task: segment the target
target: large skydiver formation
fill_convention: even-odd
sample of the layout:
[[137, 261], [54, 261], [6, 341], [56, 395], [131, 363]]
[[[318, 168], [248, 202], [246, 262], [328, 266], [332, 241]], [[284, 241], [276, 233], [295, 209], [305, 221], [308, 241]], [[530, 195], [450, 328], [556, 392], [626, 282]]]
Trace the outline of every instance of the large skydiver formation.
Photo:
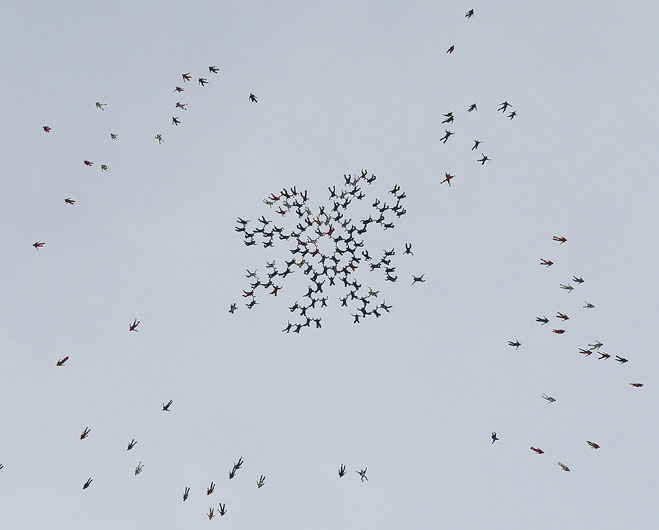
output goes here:
[[[277, 267], [276, 261], [266, 262], [263, 275], [247, 270], [246, 276], [251, 283], [242, 292], [246, 307], [251, 310], [257, 303], [257, 293], [277, 296], [283, 288], [283, 280], [289, 275], [299, 271], [310, 279], [307, 292], [297, 299], [288, 310], [298, 317], [288, 321], [282, 332], [299, 334], [303, 328], [321, 328], [322, 317], [317, 314], [328, 302], [327, 292], [333, 287], [345, 289], [344, 296], [340, 297], [341, 307], [347, 307], [356, 324], [368, 317], [378, 318], [393, 307], [378, 297], [379, 291], [374, 291], [372, 286], [364, 285], [356, 278], [358, 269], [379, 273], [385, 281], [395, 283], [398, 279], [397, 268], [392, 262], [397, 249], [383, 250], [379, 257], [371, 255], [366, 245], [365, 236], [369, 227], [379, 227], [384, 231], [395, 228], [395, 222], [407, 213], [403, 202], [407, 194], [396, 184], [385, 197], [375, 199], [367, 215], [357, 222], [348, 216], [350, 204], [358, 204], [366, 198], [365, 185], [372, 185], [378, 177], [363, 169], [359, 175], [344, 175], [344, 186], [338, 190], [336, 186], [328, 187], [329, 202], [311, 210], [308, 193], [294, 187], [270, 194], [262, 201], [284, 219], [292, 218], [296, 225], [287, 229], [262, 216], [255, 222], [238, 217], [235, 232], [242, 233], [245, 246], [274, 247], [277, 240], [287, 242], [292, 259], [284, 261], [286, 267]], [[410, 244], [406, 244], [402, 255], [413, 255]], [[423, 275], [414, 278], [414, 283], [425, 282]], [[236, 309], [235, 301], [228, 310], [232, 314]]]

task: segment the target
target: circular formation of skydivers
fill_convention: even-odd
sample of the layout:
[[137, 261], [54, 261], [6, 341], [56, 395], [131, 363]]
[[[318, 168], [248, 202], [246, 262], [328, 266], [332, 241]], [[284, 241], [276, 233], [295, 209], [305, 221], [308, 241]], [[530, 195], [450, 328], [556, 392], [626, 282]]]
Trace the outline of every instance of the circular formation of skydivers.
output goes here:
[[[292, 217], [296, 227], [286, 229], [262, 215], [252, 227], [249, 220], [238, 217], [235, 232], [242, 233], [245, 246], [256, 246], [258, 242], [265, 248], [274, 248], [276, 240], [288, 243], [291, 260], [284, 260], [285, 267], [278, 267], [276, 261], [266, 262], [263, 275], [259, 276], [258, 269], [245, 271], [250, 285], [242, 291], [242, 297], [247, 299], [245, 306], [250, 310], [256, 305], [259, 292], [275, 296], [283, 289], [282, 280], [297, 270], [309, 278], [308, 291], [288, 308], [297, 318], [289, 319], [282, 332], [300, 333], [303, 328], [321, 328], [322, 317], [317, 312], [328, 304], [327, 289], [343, 286], [345, 295], [339, 298], [342, 307], [348, 308], [355, 324], [368, 317], [378, 318], [392, 309], [371, 286], [362, 285], [355, 277], [358, 270], [381, 273], [385, 281], [395, 283], [399, 277], [396, 266], [392, 263], [397, 249], [383, 250], [380, 256], [372, 256], [365, 244], [364, 237], [370, 227], [379, 227], [384, 231], [395, 229], [395, 221], [405, 215], [404, 201], [406, 194], [397, 184], [389, 191], [386, 198], [375, 198], [367, 215], [355, 222], [348, 214], [349, 206], [366, 198], [365, 185], [371, 186], [378, 178], [364, 169], [359, 175], [344, 175], [344, 186], [338, 190], [336, 186], [328, 187], [329, 202], [311, 210], [307, 190], [301, 191], [294, 186], [269, 195], [263, 202], [282, 218], [282, 224]], [[401, 255], [413, 255], [411, 243], [406, 243]], [[424, 275], [412, 275], [412, 284], [425, 282]], [[239, 305], [235, 302], [230, 305], [228, 312], [233, 314]]]

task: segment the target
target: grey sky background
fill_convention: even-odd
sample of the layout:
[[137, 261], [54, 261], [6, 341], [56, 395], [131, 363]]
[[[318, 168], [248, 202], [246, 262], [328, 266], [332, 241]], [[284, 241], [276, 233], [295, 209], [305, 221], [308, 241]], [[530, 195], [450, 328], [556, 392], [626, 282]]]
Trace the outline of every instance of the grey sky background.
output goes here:
[[[138, 2], [9, 3], [4, 18], [2, 196], [2, 321], [0, 519], [3, 528], [255, 528], [650, 529], [656, 527], [657, 405], [655, 338], [657, 281], [657, 76], [659, 6], [648, 2], [481, 2], [233, 2]], [[234, 230], [235, 218], [278, 217], [261, 199], [287, 186], [308, 189], [311, 207], [327, 203], [327, 188], [364, 168], [378, 175], [363, 204], [350, 206], [352, 218], [368, 217], [371, 202], [398, 183], [407, 194], [406, 213], [391, 231], [368, 230], [364, 243], [372, 255], [396, 247], [397, 284], [360, 269], [356, 277], [394, 307], [391, 313], [356, 325], [338, 301], [345, 289], [332, 290], [322, 329], [280, 333], [307, 284], [298, 272], [282, 281], [278, 298], [262, 295], [253, 311], [243, 305], [244, 270], [290, 259], [289, 244], [247, 248]], [[628, 357], [626, 365], [580, 356], [577, 350], [597, 338], [609, 354]], [[442, 113], [455, 112], [454, 136], [443, 146]], [[495, 109], [506, 99], [519, 114], [512, 122]], [[570, 294], [558, 288], [574, 275], [586, 280]], [[207, 511], [226, 502], [227, 516], [207, 521]], [[180, 95], [173, 92], [185, 71], [195, 76]], [[232, 481], [226, 475], [240, 455], [246, 462]], [[446, 171], [456, 175], [450, 189], [440, 183]], [[411, 286], [411, 275], [423, 273], [427, 283]], [[401, 256], [405, 242], [412, 242], [415, 256]], [[571, 316], [562, 327], [554, 317], [558, 310]], [[139, 333], [127, 332], [134, 317], [140, 319]], [[169, 415], [159, 409], [169, 398], [175, 400]], [[493, 159], [483, 167], [476, 162], [482, 152]], [[550, 317], [550, 325], [535, 324], [538, 314]], [[354, 472], [368, 466], [367, 484]], [[552, 242], [552, 235], [566, 235], [565, 246]], [[539, 266], [540, 257], [556, 262], [550, 269]], [[63, 369], [54, 364], [66, 354], [71, 358]], [[260, 473], [267, 476], [265, 488], [255, 487]], [[470, 151], [474, 139], [484, 140], [480, 151]], [[190, 110], [173, 109], [176, 101], [188, 102]], [[87, 425], [93, 430], [84, 442], [78, 438]], [[219, 65], [220, 75], [208, 74], [207, 65]], [[204, 493], [211, 480], [217, 483], [214, 495]], [[518, 352], [505, 342], [520, 339]], [[340, 463], [350, 471], [339, 480]], [[543, 392], [558, 400], [547, 405]], [[490, 444], [492, 430], [502, 439]]]

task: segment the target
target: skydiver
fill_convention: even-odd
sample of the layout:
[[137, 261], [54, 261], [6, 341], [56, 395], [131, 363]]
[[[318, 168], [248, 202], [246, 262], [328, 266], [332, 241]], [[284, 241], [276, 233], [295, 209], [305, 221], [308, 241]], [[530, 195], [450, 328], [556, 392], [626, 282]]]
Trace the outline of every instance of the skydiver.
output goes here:
[[129, 331], [134, 332], [140, 331], [136, 329], [140, 323], [141, 322], [136, 319], [135, 318], [133, 323], [129, 325]]
[[598, 351], [599, 358], [597, 359], [600, 360], [606, 359], [610, 358], [610, 354], [604, 352], [600, 352]]
[[345, 475], [346, 471], [345, 465], [342, 464], [339, 469], [338, 471], [339, 477], [343, 477]]
[[543, 454], [544, 452], [543, 450], [538, 448], [532, 447], [530, 447], [531, 450], [538, 454]]
[[174, 401], [170, 399], [168, 403], [167, 404], [163, 404], [162, 409], [164, 411], [170, 411], [170, 406], [171, 406], [173, 402]]
[[498, 111], [501, 111], [505, 113], [508, 107], [513, 107], [507, 101], [503, 101], [505, 102], [501, 103], [499, 108]]
[[556, 316], [556, 317], [561, 319], [565, 321], [569, 319], [570, 318], [566, 315], [560, 312], [558, 312]]
[[549, 266], [553, 265], [553, 262], [549, 260], [543, 259], [541, 259], [541, 265], [548, 266]]
[[208, 82], [207, 79], [203, 78], [199, 77], [201, 78], [198, 78], [198, 82], [202, 87], [209, 83]]
[[215, 515], [214, 514], [214, 508], [210, 507], [208, 517], [210, 521]]
[[454, 49], [454, 45], [451, 45], [448, 49], [446, 53], [449, 54], [453, 53]]
[[486, 161], [491, 160], [493, 160], [482, 153], [482, 158], [477, 160], [477, 162], [481, 162], [481, 165], [484, 165]]
[[591, 448], [595, 449], [599, 449], [601, 447], [598, 444], [590, 441], [587, 441], [587, 443]]
[[239, 462], [234, 463], [233, 468], [237, 470], [241, 468], [244, 462], [242, 457], [240, 457], [238, 461]]
[[90, 428], [88, 427], [86, 427], [80, 436], [81, 441], [82, 440], [88, 437], [88, 436], [90, 432]]
[[451, 186], [451, 179], [455, 177], [455, 175], [452, 175], [446, 172], [445, 173], [445, 178], [444, 180], [440, 182], [440, 184], [445, 182], [447, 183], [450, 188]]
[[183, 110], [187, 110], [187, 103], [184, 103], [178, 102], [175, 104], [175, 108], [180, 108]]
[[383, 309], [389, 313], [391, 308], [394, 306], [387, 306], [385, 302], [383, 302], [379, 307]]
[[584, 301], [585, 305], [584, 304], [583, 308], [586, 308], [591, 309], [596, 307], [593, 304], [586, 301]]
[[179, 92], [179, 93], [184, 91], [185, 89], [181, 87], [179, 87], [177, 86], [174, 90], [174, 91]]
[[133, 438], [129, 444], [128, 443], [127, 450], [131, 450], [137, 443]]
[[221, 503], [219, 505], [219, 512], [220, 516], [224, 516], [225, 515], [227, 511], [225, 507], [225, 504]]
[[511, 111], [513, 112], [509, 113], [507, 117], [511, 120], [517, 115], [517, 112], [515, 111]]
[[447, 114], [449, 115], [443, 115], [446, 116], [446, 119], [441, 122], [442, 124], [445, 123], [453, 123], [454, 121], [454, 117], [452, 113]]
[[115, 133], [110, 133], [111, 139], [116, 141], [117, 139], [118, 141], [118, 135]]
[[536, 317], [536, 322], [538, 322], [542, 324], [543, 325], [547, 324], [549, 321], [546, 316], [542, 316], [544, 317]]
[[544, 395], [543, 393], [542, 398], [546, 400], [550, 403], [552, 403], [556, 401], [556, 399], [552, 397], [545, 394]]
[[104, 110], [103, 106], [107, 106], [107, 104], [101, 102], [97, 102], [96, 101], [95, 106], [101, 110]]
[[244, 305], [246, 305], [248, 309], [252, 309], [254, 306], [259, 304], [254, 298], [250, 303], [246, 304]]
[[471, 9], [466, 13], [465, 17], [469, 19], [470, 17], [471, 19], [474, 15], [474, 11], [475, 10]]
[[265, 482], [265, 475], [261, 475], [258, 481], [257, 480], [257, 485], [259, 489], [263, 486], [264, 486]]
[[405, 248], [404, 255], [414, 255], [412, 251], [412, 244], [406, 243], [405, 244]]
[[474, 140], [474, 145], [471, 150], [475, 150], [478, 149], [479, 145], [484, 142], [478, 140]]
[[563, 236], [553, 236], [553, 240], [558, 242], [561, 244], [565, 243], [568, 240]]
[[630, 383], [630, 385], [634, 387], [639, 388], [643, 386], [643, 383]]
[[69, 358], [69, 356], [67, 356], [57, 361], [56, 366], [60, 366], [58, 367], [64, 366], [64, 365]]
[[477, 110], [477, 106], [476, 103], [472, 103], [467, 109], [468, 112], [473, 112], [471, 111]]
[[492, 437], [492, 444], [496, 443], [495, 442], [495, 441], [500, 440], [497, 436], [496, 432], [492, 432], [491, 439]]
[[237, 305], [236, 303], [232, 303], [230, 306], [230, 309], [227, 311], [232, 314], [233, 314], [236, 309], [237, 309]]
[[83, 486], [83, 489], [87, 489], [90, 485], [93, 480], [90, 476]]
[[412, 275], [413, 281], [412, 285], [413, 285], [418, 282], [425, 283], [425, 281], [423, 278], [425, 274], [425, 273], [418, 277]]
[[599, 349], [604, 344], [599, 341], [597, 341], [593, 344], [588, 344], [588, 346], [595, 349]]
[[209, 488], [207, 488], [207, 495], [209, 495], [213, 493], [214, 492], [214, 488], [215, 486], [214, 482], [211, 482]]
[[52, 128], [46, 125], [45, 125], [41, 128], [43, 128], [44, 132], [49, 133], [52, 129]]
[[561, 329], [553, 329], [552, 331], [557, 334], [564, 334], [565, 332], [565, 330]]
[[164, 141], [161, 134], [157, 134], [155, 137], [155, 138], [159, 143], [160, 144], [164, 142]]
[[445, 130], [445, 135], [438, 141], [442, 141], [445, 144], [448, 139], [450, 136], [456, 134], [448, 130]]
[[560, 462], [558, 462], [558, 464], [563, 470], [568, 472], [570, 471], [569, 467], [564, 464], [563, 464]]
[[366, 475], [367, 471], [367, 467], [359, 471], [355, 471], [360, 475], [361, 481], [362, 482], [364, 482], [364, 480], [368, 481], [368, 479]]
[[246, 270], [247, 274], [246, 275], [247, 278], [253, 277], [258, 279], [257, 277], [257, 273], [258, 269], [254, 269], [256, 270], [252, 272], [247, 269]]
[[184, 491], [183, 497], [183, 501], [184, 503], [187, 499], [189, 495], [190, 488], [188, 487], [186, 487]]
[[508, 345], [516, 348], [516, 351], [521, 345], [521, 343], [517, 340], [513, 341], [508, 341]]
[[38, 250], [39, 248], [43, 248], [43, 247], [45, 244], [45, 242], [42, 242], [38, 241], [34, 243], [33, 243], [32, 247], [33, 246]]
[[576, 283], [580, 284], [584, 283], [584, 282], [583, 278], [579, 277], [573, 276], [572, 281], [576, 282]]
[[615, 356], [615, 360], [623, 364], [628, 362], [628, 359], [625, 358], [617, 355]]
[[219, 70], [217, 66], [209, 66], [208, 68], [210, 73], [218, 74], [219, 72]]
[[183, 73], [182, 75], [181, 73], [184, 82], [190, 81], [191, 80], [191, 76], [190, 73]]
[[250, 93], [249, 98], [250, 101], [255, 103], [259, 102], [257, 100], [257, 97], [252, 93]]
[[569, 283], [568, 285], [560, 284], [560, 288], [569, 292], [570, 292], [574, 289]]
[[143, 468], [143, 465], [140, 461], [138, 465], [136, 468], [134, 474], [135, 472], [135, 476], [136, 475], [140, 474]]
[[106, 164], [101, 164], [100, 169], [104, 172], [108, 171], [110, 169], [108, 165]]
[[173, 125], [178, 126], [180, 123], [180, 119], [179, 121], [178, 117], [172, 117], [172, 123]]
[[83, 162], [85, 165], [90, 167], [94, 165], [94, 163], [88, 160], [83, 160]]
[[579, 348], [579, 352], [587, 356], [589, 356], [593, 353], [592, 350], [581, 348]]

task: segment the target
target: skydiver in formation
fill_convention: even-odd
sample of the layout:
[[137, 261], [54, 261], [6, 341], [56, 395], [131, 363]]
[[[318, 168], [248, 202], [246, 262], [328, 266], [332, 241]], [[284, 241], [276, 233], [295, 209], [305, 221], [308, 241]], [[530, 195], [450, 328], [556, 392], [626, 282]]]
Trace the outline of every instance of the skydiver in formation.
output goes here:
[[564, 464], [563, 464], [560, 462], [558, 462], [558, 464], [564, 471], [568, 472], [570, 471], [569, 467]]
[[225, 507], [225, 504], [221, 503], [219, 505], [219, 512], [220, 516], [224, 516], [225, 515], [227, 511]]
[[511, 120], [517, 115], [517, 112], [515, 111], [513, 111], [506, 116]]
[[451, 182], [450, 182], [455, 176], [445, 172], [445, 178], [444, 180], [440, 182], [440, 184], [446, 182], [450, 188], [451, 186]]
[[565, 237], [561, 236], [553, 236], [553, 240], [558, 242], [561, 244], [565, 243], [567, 240]]
[[230, 309], [228, 311], [229, 313], [233, 314], [237, 308], [237, 304], [236, 303], [232, 303], [230, 306]]
[[180, 123], [180, 119], [179, 121], [178, 117], [172, 117], [172, 123], [173, 125], [178, 126]]
[[361, 482], [368, 481], [368, 479], [366, 475], [367, 471], [367, 467], [363, 469], [358, 471], [356, 471], [360, 476]]
[[564, 285], [565, 284], [560, 284], [560, 288], [569, 292], [570, 292], [574, 289], [570, 284]]
[[190, 81], [191, 80], [191, 76], [190, 73], [183, 73], [182, 75], [181, 73], [184, 82]]
[[591, 309], [596, 307], [592, 304], [586, 301], [584, 301], [585, 306], [584, 304], [583, 308], [586, 308]]
[[621, 363], [622, 364], [629, 362], [627, 361], [629, 360], [625, 358], [618, 355], [616, 355], [615, 358], [616, 361]]
[[482, 158], [477, 160], [477, 162], [481, 162], [481, 165], [484, 165], [486, 161], [491, 160], [493, 160], [492, 159], [482, 153], [481, 152]]
[[583, 278], [575, 276], [573, 276], [572, 281], [576, 282], [576, 283], [580, 284], [584, 283], [584, 282]]
[[474, 140], [474, 145], [471, 150], [475, 150], [478, 149], [479, 145], [484, 142], [478, 140]]
[[180, 108], [183, 110], [187, 110], [187, 103], [184, 103], [178, 102], [175, 104], [175, 108]]
[[547, 324], [549, 321], [547, 317], [543, 316], [544, 317], [536, 317], [536, 321], [542, 324], [543, 325]]
[[498, 111], [505, 113], [508, 107], [513, 107], [507, 101], [503, 101], [505, 102], [501, 103], [499, 108]]
[[339, 469], [338, 471], [339, 477], [343, 477], [345, 475], [346, 471], [345, 465], [342, 464]]
[[456, 134], [448, 130], [445, 130], [445, 134], [439, 141], [443, 142], [445, 144], [447, 140], [448, 140], [450, 136]]
[[530, 447], [531, 450], [538, 454], [543, 454], [544, 452], [543, 450], [538, 448], [532, 447]]
[[219, 72], [219, 70], [217, 66], [209, 66], [208, 68], [210, 73], [218, 74]]
[[472, 103], [467, 109], [468, 112], [473, 112], [471, 111], [477, 110], [477, 106], [476, 103]]
[[412, 276], [413, 281], [412, 285], [413, 285], [418, 282], [425, 283], [424, 277], [425, 275], [425, 273], [418, 277], [413, 275]]
[[141, 473], [143, 468], [143, 465], [140, 461], [139, 463], [135, 470], [135, 475], [137, 475]]
[[159, 144], [163, 143], [164, 141], [161, 134], [157, 134], [155, 137]]
[[199, 77], [198, 82], [202, 87], [204, 86], [209, 83], [208, 82], [207, 79]]
[[264, 486], [265, 482], [265, 475], [261, 475], [257, 483], [258, 488], [260, 488]]
[[133, 449], [133, 447], [138, 443], [134, 440], [136, 439], [132, 439], [130, 443], [128, 445], [127, 449], [128, 451]]
[[549, 260], [545, 259], [541, 259], [541, 265], [548, 266], [554, 265], [553, 264], [553, 262]]
[[207, 488], [207, 495], [211, 495], [214, 491], [214, 489], [215, 485], [214, 482], [211, 482], [209, 488]]
[[412, 249], [412, 245], [413, 244], [405, 243], [405, 248], [404, 255], [413, 255]]

